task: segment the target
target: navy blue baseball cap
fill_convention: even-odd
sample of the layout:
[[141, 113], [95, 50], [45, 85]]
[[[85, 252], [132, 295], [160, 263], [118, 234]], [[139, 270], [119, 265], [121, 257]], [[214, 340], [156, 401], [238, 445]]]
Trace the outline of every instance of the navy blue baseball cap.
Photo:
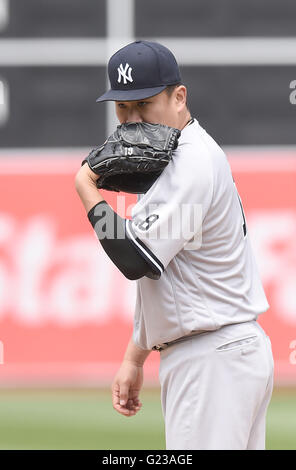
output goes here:
[[97, 102], [110, 101], [129, 101], [145, 99], [155, 95], [164, 90], [167, 86], [177, 84], [181, 82], [181, 78], [179, 68], [176, 59], [170, 50], [159, 43], [146, 41], [136, 41], [129, 44], [116, 52], [110, 59], [108, 65], [108, 72], [111, 88], [96, 100]]

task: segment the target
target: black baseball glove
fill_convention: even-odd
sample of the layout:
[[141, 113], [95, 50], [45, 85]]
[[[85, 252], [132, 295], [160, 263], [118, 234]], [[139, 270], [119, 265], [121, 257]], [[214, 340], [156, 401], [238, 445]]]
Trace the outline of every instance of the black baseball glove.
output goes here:
[[180, 130], [163, 125], [140, 122], [133, 122], [125, 124], [119, 125], [114, 133], [106, 140], [104, 144], [93, 149], [86, 158], [82, 161], [82, 165], [87, 162], [91, 170], [100, 176], [97, 182], [97, 187], [100, 188], [113, 191], [123, 191], [129, 193], [145, 193], [152, 185], [160, 175], [172, 158], [172, 152], [177, 148], [179, 135], [181, 134]]

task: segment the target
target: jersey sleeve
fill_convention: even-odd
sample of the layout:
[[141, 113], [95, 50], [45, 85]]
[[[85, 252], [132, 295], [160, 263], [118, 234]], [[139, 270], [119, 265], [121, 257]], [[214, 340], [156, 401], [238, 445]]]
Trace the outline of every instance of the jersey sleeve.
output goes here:
[[155, 268], [161, 274], [177, 253], [183, 249], [199, 249], [202, 233], [202, 222], [208, 210], [212, 198], [213, 186], [213, 177], [212, 164], [209, 152], [204, 148], [199, 152], [194, 145], [185, 143], [179, 146], [175, 152], [172, 160], [146, 194], [140, 195], [138, 201], [133, 208], [131, 219], [126, 221], [126, 230], [130, 239], [141, 253]]

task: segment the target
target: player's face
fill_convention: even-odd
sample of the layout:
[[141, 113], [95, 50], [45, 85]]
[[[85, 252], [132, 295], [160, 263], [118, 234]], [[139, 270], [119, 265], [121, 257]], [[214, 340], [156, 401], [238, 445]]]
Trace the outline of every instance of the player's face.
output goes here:
[[175, 89], [170, 96], [165, 90], [160, 93], [159, 94], [149, 98], [137, 101], [116, 101], [115, 103], [117, 116], [120, 123], [137, 122], [147, 122], [157, 124], [162, 124], [177, 128], [182, 128], [182, 116], [186, 107], [186, 89], [183, 85]]

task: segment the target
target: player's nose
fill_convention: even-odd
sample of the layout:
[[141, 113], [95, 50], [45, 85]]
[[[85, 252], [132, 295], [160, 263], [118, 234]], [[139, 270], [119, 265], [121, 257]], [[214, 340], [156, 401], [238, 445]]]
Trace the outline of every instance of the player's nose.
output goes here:
[[143, 122], [141, 115], [137, 109], [130, 109], [128, 112], [126, 122]]

